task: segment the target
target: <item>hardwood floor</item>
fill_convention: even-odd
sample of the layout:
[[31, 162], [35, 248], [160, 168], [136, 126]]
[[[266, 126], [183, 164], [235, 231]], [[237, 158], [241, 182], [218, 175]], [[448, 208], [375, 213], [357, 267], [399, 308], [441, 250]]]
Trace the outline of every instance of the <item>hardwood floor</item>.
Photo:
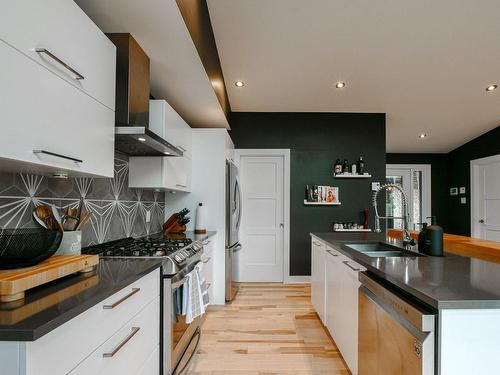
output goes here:
[[328, 336], [312, 307], [310, 299], [310, 286], [305, 284], [295, 285], [249, 283], [240, 285], [238, 295], [231, 304], [215, 308], [208, 312], [204, 325], [200, 346], [190, 366], [188, 374], [199, 375], [332, 375], [349, 374], [337, 348]]

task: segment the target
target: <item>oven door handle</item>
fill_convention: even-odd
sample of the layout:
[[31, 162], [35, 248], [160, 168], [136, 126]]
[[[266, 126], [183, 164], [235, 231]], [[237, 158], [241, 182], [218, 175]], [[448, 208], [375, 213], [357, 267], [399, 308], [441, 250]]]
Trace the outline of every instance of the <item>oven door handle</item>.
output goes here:
[[188, 277], [187, 276], [182, 279], [171, 284], [171, 290], [173, 291], [177, 289], [186, 283], [187, 283], [188, 279]]

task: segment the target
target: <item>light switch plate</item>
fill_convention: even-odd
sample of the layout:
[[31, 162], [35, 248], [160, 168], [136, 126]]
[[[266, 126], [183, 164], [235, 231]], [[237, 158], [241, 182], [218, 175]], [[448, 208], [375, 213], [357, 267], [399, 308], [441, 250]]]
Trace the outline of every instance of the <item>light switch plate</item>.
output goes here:
[[460, 187], [459, 191], [460, 193], [461, 194], [465, 194], [466, 192], [466, 187]]
[[149, 211], [146, 211], [146, 217], [145, 219], [146, 223], [152, 222], [151, 221], [151, 211], [147, 210]]
[[380, 188], [380, 182], [372, 182], [371, 185], [372, 191], [378, 191]]
[[450, 194], [451, 196], [455, 196], [458, 195], [458, 188], [456, 187], [452, 187], [454, 188], [450, 188]]
[[462, 197], [461, 200], [461, 204], [466, 204], [466, 197]]

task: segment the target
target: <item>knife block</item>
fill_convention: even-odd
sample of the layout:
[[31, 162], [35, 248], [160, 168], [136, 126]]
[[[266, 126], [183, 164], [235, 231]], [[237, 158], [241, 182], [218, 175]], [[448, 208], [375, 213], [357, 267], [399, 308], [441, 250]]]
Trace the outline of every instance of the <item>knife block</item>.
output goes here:
[[163, 230], [165, 234], [170, 233], [183, 233], [187, 230], [185, 225], [180, 225], [178, 221], [179, 219], [177, 213], [174, 213], [163, 225]]

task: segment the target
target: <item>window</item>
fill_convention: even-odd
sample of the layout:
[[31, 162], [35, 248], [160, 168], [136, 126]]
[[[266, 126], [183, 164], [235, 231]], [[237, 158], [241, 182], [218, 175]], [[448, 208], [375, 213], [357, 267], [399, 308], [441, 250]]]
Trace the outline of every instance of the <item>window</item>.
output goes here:
[[[402, 187], [408, 199], [408, 205], [410, 221], [409, 226], [409, 230], [419, 230], [422, 224], [431, 213], [431, 165], [414, 165], [400, 164], [396, 165], [392, 164], [386, 166], [386, 183], [396, 184]], [[402, 217], [403, 213], [403, 205], [402, 196], [398, 190], [389, 190], [386, 194], [386, 212], [387, 216]], [[387, 223], [388, 228], [402, 229], [402, 219], [389, 219]]]

